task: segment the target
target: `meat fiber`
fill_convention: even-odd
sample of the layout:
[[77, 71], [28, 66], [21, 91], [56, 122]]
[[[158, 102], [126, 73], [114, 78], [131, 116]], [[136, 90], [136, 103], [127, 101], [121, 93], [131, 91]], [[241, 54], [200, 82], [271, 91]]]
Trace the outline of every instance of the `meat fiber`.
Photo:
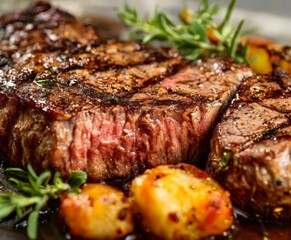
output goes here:
[[216, 128], [214, 135], [211, 142], [211, 151], [207, 167], [207, 172], [219, 181], [225, 188], [231, 192], [231, 196], [234, 204], [247, 213], [266, 220], [285, 221], [291, 218], [291, 76], [286, 74], [279, 75], [262, 75], [251, 77], [244, 83], [235, 100], [227, 111], [222, 120]]
[[74, 170], [83, 170], [87, 172], [90, 179], [96, 181], [132, 177], [148, 168], [170, 163], [189, 162], [197, 164], [207, 154], [209, 138], [213, 127], [239, 86], [246, 77], [251, 75], [251, 71], [243, 65], [235, 64], [228, 59], [211, 58], [207, 60], [190, 63], [182, 60], [176, 52], [170, 49], [158, 49], [132, 42], [102, 42], [93, 27], [84, 25], [72, 16], [44, 3], [38, 3], [21, 12], [5, 15], [0, 18], [0, 63], [0, 149], [7, 157], [11, 165], [23, 167], [30, 163], [39, 171], [49, 168], [66, 176]]

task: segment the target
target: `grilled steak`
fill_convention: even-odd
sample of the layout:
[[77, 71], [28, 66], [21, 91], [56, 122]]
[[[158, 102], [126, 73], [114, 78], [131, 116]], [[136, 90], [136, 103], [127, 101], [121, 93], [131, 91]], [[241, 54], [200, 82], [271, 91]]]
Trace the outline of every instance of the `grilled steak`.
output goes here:
[[158, 49], [132, 42], [102, 42], [93, 28], [83, 25], [71, 16], [44, 3], [38, 3], [24, 11], [4, 16], [0, 18], [1, 34], [0, 53], [2, 61], [0, 72], [0, 148], [8, 157], [10, 164], [23, 167], [30, 163], [38, 170], [49, 169], [59, 171], [65, 176], [77, 169], [86, 171], [93, 181], [132, 177], [147, 168], [167, 163], [190, 162], [197, 162], [208, 148], [208, 140], [213, 126], [245, 77], [251, 74], [250, 70], [244, 66], [235, 64], [228, 59], [212, 59], [191, 63], [182, 60], [177, 53], [170, 49]]
[[281, 220], [290, 219], [291, 215], [291, 75], [262, 75], [249, 78], [243, 85], [238, 94], [238, 96], [227, 111], [222, 120], [216, 128], [211, 144], [211, 151], [207, 167], [207, 171], [229, 190], [234, 203], [243, 210], [251, 214], [270, 220]]

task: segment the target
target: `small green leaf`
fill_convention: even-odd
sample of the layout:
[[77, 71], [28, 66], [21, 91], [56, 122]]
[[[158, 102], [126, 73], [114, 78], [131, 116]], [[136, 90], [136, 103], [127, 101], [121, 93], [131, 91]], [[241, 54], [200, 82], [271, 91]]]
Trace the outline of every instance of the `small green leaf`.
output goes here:
[[37, 184], [40, 185], [46, 185], [48, 184], [51, 177], [51, 172], [47, 171], [44, 172], [38, 176], [37, 180], [36, 181]]
[[1, 204], [0, 213], [0, 221], [7, 217], [15, 211], [16, 207], [15, 205], [10, 203], [5, 203], [7, 204]]
[[20, 208], [19, 206], [16, 210], [17, 215], [17, 219], [18, 221], [25, 218], [26, 217], [31, 213], [33, 209], [31, 207], [27, 208], [23, 209], [25, 208]]
[[[176, 30], [172, 28], [166, 24], [165, 23], [164, 19], [161, 19], [162, 24], [165, 37], [166, 35], [167, 37], [167, 38], [171, 37], [171, 41], [173, 41], [177, 39], [179, 39], [179, 32], [175, 31]], [[170, 39], [166, 39], [168, 40]]]
[[34, 211], [30, 213], [28, 217], [27, 232], [27, 234], [30, 240], [31, 238], [32, 240], [37, 238], [38, 224], [39, 213], [38, 211]]
[[151, 34], [147, 35], [144, 37], [142, 42], [145, 44], [149, 43], [156, 39], [158, 37], [155, 35], [149, 35]]
[[221, 164], [223, 168], [227, 168], [229, 164], [232, 157], [232, 156], [231, 152], [227, 151], [225, 151], [222, 153]]
[[57, 80], [54, 79], [38, 79], [34, 81], [36, 84], [40, 86], [52, 84]]
[[4, 192], [0, 194], [0, 204], [2, 204], [11, 202], [11, 197], [12, 193], [10, 192]]
[[72, 188], [78, 188], [84, 184], [85, 182], [86, 184], [87, 178], [87, 174], [85, 172], [81, 171], [75, 171], [77, 172], [73, 172], [69, 177], [67, 181], [67, 182], [71, 187]]
[[230, 17], [233, 11], [233, 9], [236, 3], [236, 0], [231, 0], [230, 4], [228, 6], [225, 17], [224, 18], [220, 25], [219, 24], [218, 30], [223, 31], [224, 27], [228, 24]]
[[192, 32], [196, 37], [196, 33], [197, 35], [196, 39], [198, 40], [199, 39], [206, 39], [206, 35], [207, 36], [205, 27], [200, 23], [198, 21], [194, 21], [189, 27], [190, 32]]
[[41, 195], [40, 188], [41, 190], [42, 186], [38, 184], [37, 185], [36, 179], [37, 181], [37, 178], [35, 179], [30, 175], [28, 179], [31, 186], [34, 191], [34, 195]]
[[238, 42], [240, 38], [240, 34], [242, 27], [244, 23], [244, 20], [241, 20], [239, 23], [237, 28], [232, 39], [230, 49], [230, 55], [233, 59], [235, 57], [238, 45]]
[[29, 193], [34, 192], [33, 188], [30, 187], [29, 183], [25, 182], [22, 181], [15, 178], [9, 178], [8, 181], [9, 182], [14, 185], [20, 190], [18, 191]]
[[219, 12], [220, 8], [219, 4], [215, 4], [211, 7], [210, 11], [209, 11], [211, 16], [217, 15]]
[[27, 172], [20, 168], [7, 168], [5, 171], [7, 174], [12, 175], [12, 174], [23, 180], [28, 180], [28, 176], [29, 174]]
[[29, 173], [33, 178], [35, 181], [37, 179], [37, 175], [33, 168], [32, 168], [31, 164], [28, 164], [27, 169]]
[[191, 51], [190, 49], [188, 52], [187, 48], [183, 53], [188, 57], [185, 57], [189, 60], [193, 60], [197, 59], [197, 58], [201, 53], [201, 49], [194, 49]]
[[18, 219], [21, 219], [23, 217], [24, 213], [23, 214], [23, 209], [19, 207], [16, 207], [16, 212]]
[[62, 181], [61, 174], [58, 172], [57, 171], [54, 175], [53, 182], [56, 187], [57, 187], [63, 184], [63, 179]]

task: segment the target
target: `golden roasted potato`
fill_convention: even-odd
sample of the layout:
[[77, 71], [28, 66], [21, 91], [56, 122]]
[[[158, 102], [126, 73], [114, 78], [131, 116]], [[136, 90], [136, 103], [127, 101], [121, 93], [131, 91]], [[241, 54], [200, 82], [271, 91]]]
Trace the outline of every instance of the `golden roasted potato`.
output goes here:
[[242, 39], [242, 44], [247, 46], [247, 58], [249, 62], [250, 66], [255, 73], [264, 74], [270, 73], [276, 71], [283, 71], [291, 74], [291, 48], [289, 47], [277, 44], [269, 39], [258, 37], [250, 36]]
[[130, 192], [135, 213], [140, 217], [141, 225], [153, 234], [162, 239], [169, 240], [190, 239], [192, 240], [199, 239], [214, 235], [220, 234], [229, 229], [233, 222], [233, 211], [229, 193], [221, 188], [219, 184], [209, 177], [206, 173], [191, 165], [187, 164], [180, 164], [176, 166], [169, 165], [160, 166], [156, 168], [148, 170], [143, 174], [135, 178], [131, 185]]
[[72, 235], [88, 239], [118, 239], [125, 236], [133, 231], [134, 225], [133, 216], [131, 206], [128, 200], [122, 192], [108, 185], [100, 184], [87, 184], [82, 188], [82, 192], [79, 194], [66, 194], [61, 199], [60, 214], [69, 228]]

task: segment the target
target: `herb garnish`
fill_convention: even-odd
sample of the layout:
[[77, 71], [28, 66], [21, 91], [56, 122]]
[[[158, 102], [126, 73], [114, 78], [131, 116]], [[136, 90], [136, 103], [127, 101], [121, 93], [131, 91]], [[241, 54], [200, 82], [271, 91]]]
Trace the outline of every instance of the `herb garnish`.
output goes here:
[[232, 157], [232, 155], [230, 151], [225, 151], [222, 153], [221, 162], [221, 167], [224, 169], [228, 169], [230, 161]]
[[53, 84], [55, 81], [55, 79], [40, 79], [33, 81], [38, 85], [40, 86], [44, 85]]
[[70, 175], [65, 183], [58, 172], [54, 174], [51, 185], [50, 182], [52, 175], [50, 171], [46, 171], [39, 175], [38, 176], [29, 164], [26, 171], [19, 168], [7, 168], [6, 173], [11, 177], [7, 180], [16, 186], [20, 193], [8, 192], [4, 192], [0, 194], [0, 221], [14, 213], [17, 213], [17, 220], [20, 220], [28, 216], [27, 233], [29, 239], [37, 239], [37, 234], [39, 213], [47, 204], [50, 199], [58, 199], [62, 193], [69, 191], [70, 192], [79, 192], [79, 187], [85, 183], [87, 179], [86, 173], [81, 171], [76, 171]]
[[219, 11], [219, 6], [216, 4], [209, 4], [208, 0], [202, 0], [199, 8], [195, 13], [184, 7], [182, 10], [180, 16], [181, 23], [176, 24], [163, 12], [158, 9], [156, 9], [150, 17], [146, 21], [138, 14], [136, 10], [126, 5], [123, 10], [118, 9], [117, 13], [121, 20], [127, 25], [132, 27], [131, 34], [136, 38], [140, 38], [144, 44], [157, 40], [167, 41], [171, 46], [176, 48], [186, 58], [190, 60], [194, 60], [200, 57], [210, 56], [214, 54], [220, 56], [230, 56], [237, 62], [245, 62], [245, 52], [243, 48], [238, 51], [239, 46], [239, 41], [242, 35], [242, 28], [244, 20], [240, 21], [235, 29], [228, 25], [236, 0], [231, 0], [224, 17], [220, 24], [215, 24], [214, 17]]

